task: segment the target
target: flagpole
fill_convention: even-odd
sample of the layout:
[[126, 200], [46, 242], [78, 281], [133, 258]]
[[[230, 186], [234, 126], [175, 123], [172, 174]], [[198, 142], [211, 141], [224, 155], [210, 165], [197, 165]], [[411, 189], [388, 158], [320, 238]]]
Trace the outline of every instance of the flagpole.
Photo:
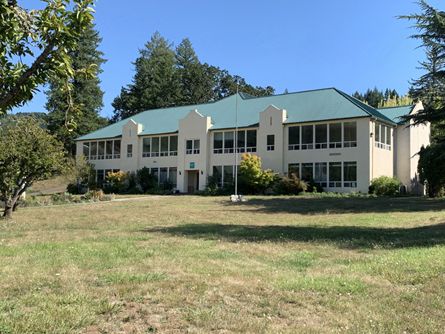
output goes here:
[[237, 201], [238, 199], [238, 104], [239, 86], [239, 82], [237, 78], [237, 87], [236, 98], [235, 119], [235, 137], [234, 135], [235, 141], [235, 194]]

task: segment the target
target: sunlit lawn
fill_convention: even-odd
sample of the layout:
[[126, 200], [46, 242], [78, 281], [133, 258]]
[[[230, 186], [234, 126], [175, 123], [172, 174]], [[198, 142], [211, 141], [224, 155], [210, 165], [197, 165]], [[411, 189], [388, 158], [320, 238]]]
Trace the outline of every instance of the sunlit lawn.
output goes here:
[[257, 197], [244, 204], [233, 205], [225, 198], [179, 196], [175, 197], [154, 197], [142, 200], [20, 209], [12, 221], [0, 221], [0, 333], [197, 333], [218, 332], [279, 333], [314, 332], [391, 333], [444, 333], [445, 323], [445, 201], [414, 198], [382, 199]]

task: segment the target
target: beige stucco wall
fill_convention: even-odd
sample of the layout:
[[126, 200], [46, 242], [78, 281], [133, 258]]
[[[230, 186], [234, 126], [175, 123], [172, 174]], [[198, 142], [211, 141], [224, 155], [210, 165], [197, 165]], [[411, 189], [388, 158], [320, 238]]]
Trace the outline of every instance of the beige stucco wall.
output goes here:
[[375, 127], [378, 122], [371, 121], [370, 125], [372, 134], [372, 140], [370, 141], [371, 159], [371, 163], [370, 180], [382, 176], [394, 176], [394, 129], [391, 129], [391, 150], [376, 147], [375, 142]]

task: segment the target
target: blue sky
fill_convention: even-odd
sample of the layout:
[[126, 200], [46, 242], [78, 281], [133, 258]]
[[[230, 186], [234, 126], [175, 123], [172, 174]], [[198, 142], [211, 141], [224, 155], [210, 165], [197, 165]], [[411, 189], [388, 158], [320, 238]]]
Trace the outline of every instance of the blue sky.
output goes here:
[[[96, 23], [103, 40], [100, 48], [108, 61], [103, 67], [101, 86], [105, 93], [102, 115], [108, 117], [112, 115], [111, 101], [119, 94], [121, 87], [130, 83], [134, 73], [132, 63], [138, 55], [138, 51], [155, 31], [159, 31], [163, 36], [176, 45], [186, 36], [190, 39], [201, 61], [226, 69], [245, 78], [251, 84], [264, 86], [271, 85], [281, 94], [287, 87], [289, 92], [327, 87], [336, 87], [348, 93], [365, 90], [376, 86], [381, 89], [388, 87], [393, 88], [403, 94], [407, 92], [410, 79], [419, 77], [418, 62], [423, 56], [423, 51], [417, 48], [419, 42], [408, 37], [415, 31], [410, 29], [411, 23], [395, 17], [399, 15], [419, 12], [418, 5], [412, 0], [375, 0], [371, 1], [343, 0], [316, 0], [306, 1], [284, 0], [264, 1], [244, 0], [208, 1], [202, 0], [187, 1], [179, 0], [96, 0]], [[46, 96], [40, 92], [30, 103], [16, 111], [44, 111]], [[430, 5], [441, 8], [438, 0], [429, 0]], [[21, 1], [27, 8], [36, 1]]]

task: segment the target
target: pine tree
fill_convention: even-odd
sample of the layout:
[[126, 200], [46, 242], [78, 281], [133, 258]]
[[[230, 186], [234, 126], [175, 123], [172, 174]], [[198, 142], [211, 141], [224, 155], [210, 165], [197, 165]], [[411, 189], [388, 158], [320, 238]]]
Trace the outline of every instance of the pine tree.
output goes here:
[[113, 120], [116, 121], [128, 117], [144, 110], [158, 108], [173, 106], [180, 100], [180, 88], [178, 74], [176, 71], [176, 63], [175, 54], [170, 43], [157, 32], [156, 32], [142, 50], [139, 51], [139, 55], [134, 64], [136, 73], [131, 84], [121, 90], [121, 94], [112, 103], [114, 110]]
[[74, 119], [66, 119], [67, 116], [66, 111], [68, 107], [68, 93], [64, 88], [63, 82], [55, 80], [50, 82], [49, 89], [46, 93], [47, 97], [46, 109], [48, 110], [47, 120], [48, 126], [48, 130], [58, 138], [63, 143], [66, 150], [71, 153], [74, 153], [74, 139], [79, 136], [88, 133], [106, 125], [109, 122], [104, 118], [99, 116], [99, 112], [103, 106], [103, 92], [100, 87], [100, 81], [97, 75], [102, 72], [101, 66], [105, 61], [103, 54], [98, 48], [101, 41], [99, 34], [92, 25], [84, 31], [81, 37], [76, 50], [70, 53], [73, 60], [72, 66], [74, 70], [80, 70], [88, 67], [95, 66], [97, 74], [92, 77], [79, 74], [72, 80], [73, 88], [71, 93], [71, 97], [75, 104], [79, 106], [79, 113], [76, 113]]

